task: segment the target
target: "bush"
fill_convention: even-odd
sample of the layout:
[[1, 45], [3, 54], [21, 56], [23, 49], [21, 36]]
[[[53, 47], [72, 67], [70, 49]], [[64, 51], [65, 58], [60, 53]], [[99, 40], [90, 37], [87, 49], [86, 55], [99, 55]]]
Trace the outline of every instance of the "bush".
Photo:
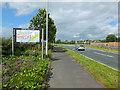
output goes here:
[[12, 54], [12, 43], [11, 39], [8, 39], [2, 38], [2, 54], [3, 56], [7, 56]]
[[[41, 50], [41, 48], [42, 47], [38, 48], [38, 44], [14, 44], [14, 48], [15, 52], [14, 50], [16, 56], [24, 55], [22, 54], [27, 50], [39, 50], [37, 49]], [[8, 57], [6, 56], [12, 55], [12, 42], [11, 38], [8, 39], [2, 38], [2, 54], [4, 57]]]

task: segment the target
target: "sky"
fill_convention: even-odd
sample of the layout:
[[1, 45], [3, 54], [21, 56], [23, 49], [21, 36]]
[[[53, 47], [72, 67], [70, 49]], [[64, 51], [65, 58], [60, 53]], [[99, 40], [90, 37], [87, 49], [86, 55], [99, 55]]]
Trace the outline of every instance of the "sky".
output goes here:
[[[48, 12], [50, 13], [50, 17], [53, 19], [56, 26], [57, 27], [56, 40], [60, 39], [61, 40], [96, 40], [100, 39], [101, 40], [105, 39], [108, 34], [113, 34], [117, 36], [118, 36], [118, 3], [116, 2], [49, 2], [48, 5]], [[26, 28], [29, 26], [30, 20], [34, 16], [35, 16], [38, 11], [39, 8], [46, 8], [46, 3], [44, 2], [2, 2], [2, 6], [0, 3], [0, 7], [2, 8], [2, 28], [2, 36], [7, 38], [11, 37], [12, 33], [12, 28]]]

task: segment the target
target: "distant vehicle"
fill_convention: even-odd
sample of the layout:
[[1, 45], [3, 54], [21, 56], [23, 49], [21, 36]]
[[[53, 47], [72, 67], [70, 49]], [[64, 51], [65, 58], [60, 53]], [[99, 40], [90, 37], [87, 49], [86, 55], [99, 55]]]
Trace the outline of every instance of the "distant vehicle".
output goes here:
[[76, 50], [81, 51], [85, 51], [85, 49], [84, 45], [76, 45], [75, 48]]

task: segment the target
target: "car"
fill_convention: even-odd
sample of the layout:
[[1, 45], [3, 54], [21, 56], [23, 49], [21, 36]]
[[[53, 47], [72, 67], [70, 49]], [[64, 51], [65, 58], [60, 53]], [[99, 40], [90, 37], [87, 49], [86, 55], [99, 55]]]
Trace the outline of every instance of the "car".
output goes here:
[[76, 50], [81, 51], [85, 51], [85, 49], [84, 45], [76, 45], [75, 48]]

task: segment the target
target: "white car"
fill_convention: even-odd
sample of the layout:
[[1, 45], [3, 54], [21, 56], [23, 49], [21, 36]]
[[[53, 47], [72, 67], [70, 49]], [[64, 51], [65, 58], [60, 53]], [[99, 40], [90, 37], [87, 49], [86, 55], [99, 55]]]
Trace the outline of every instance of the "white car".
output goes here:
[[81, 51], [85, 51], [85, 49], [84, 45], [76, 45], [75, 48], [76, 50]]

